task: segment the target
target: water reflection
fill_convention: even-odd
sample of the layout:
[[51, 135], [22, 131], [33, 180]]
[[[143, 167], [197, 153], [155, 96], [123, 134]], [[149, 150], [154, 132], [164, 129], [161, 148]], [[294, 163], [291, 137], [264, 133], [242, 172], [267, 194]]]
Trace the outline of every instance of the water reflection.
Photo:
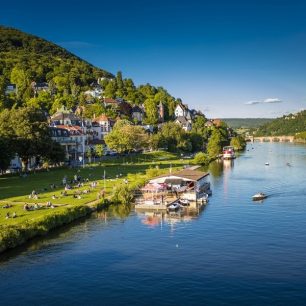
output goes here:
[[196, 209], [192, 209], [186, 208], [177, 212], [155, 211], [137, 211], [137, 215], [140, 219], [142, 224], [150, 228], [154, 228], [160, 226], [162, 227], [164, 223], [165, 224], [170, 225], [173, 230], [176, 224], [181, 223], [190, 222], [196, 219], [202, 214], [205, 209], [207, 205], [200, 205]]
[[224, 166], [222, 161], [220, 160], [219, 160], [212, 162], [209, 166], [209, 171], [212, 176], [217, 177], [221, 177], [223, 173], [223, 166]]
[[123, 220], [127, 218], [130, 214], [131, 213], [132, 205], [130, 204], [112, 204], [107, 207], [96, 213], [97, 218], [100, 219], [105, 220], [117, 218]]

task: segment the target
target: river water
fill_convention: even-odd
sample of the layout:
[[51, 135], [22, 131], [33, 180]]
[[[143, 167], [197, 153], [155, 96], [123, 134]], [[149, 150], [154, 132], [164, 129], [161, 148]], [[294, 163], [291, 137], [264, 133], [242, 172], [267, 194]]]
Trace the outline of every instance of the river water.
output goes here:
[[[199, 305], [306, 305], [306, 146], [286, 143], [249, 144], [246, 151], [232, 163], [214, 163], [209, 167], [213, 194], [203, 211], [180, 218], [164, 217], [130, 211], [127, 207], [113, 208], [109, 211], [100, 213], [55, 232], [47, 238], [36, 239], [24, 247], [11, 251], [0, 257], [0, 305]], [[262, 202], [253, 202], [250, 197], [261, 190], [270, 196]]]

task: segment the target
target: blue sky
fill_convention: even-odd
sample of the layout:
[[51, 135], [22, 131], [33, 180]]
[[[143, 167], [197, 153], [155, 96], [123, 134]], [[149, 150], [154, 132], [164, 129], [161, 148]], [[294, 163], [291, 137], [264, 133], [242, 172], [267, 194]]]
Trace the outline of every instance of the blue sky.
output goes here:
[[0, 6], [0, 24], [17, 28], [57, 43], [95, 65], [114, 73], [121, 69], [125, 77], [131, 77], [136, 84], [149, 83], [166, 88], [173, 96], [182, 98], [190, 107], [200, 109], [209, 117], [276, 117], [286, 113], [306, 108], [306, 1], [269, 0], [245, 1], [228, 0], [210, 1], [139, 0], [95, 1], [59, 1], [55, 0], [49, 3], [31, 0], [26, 1], [16, 0], [12, 3], [7, 1]]

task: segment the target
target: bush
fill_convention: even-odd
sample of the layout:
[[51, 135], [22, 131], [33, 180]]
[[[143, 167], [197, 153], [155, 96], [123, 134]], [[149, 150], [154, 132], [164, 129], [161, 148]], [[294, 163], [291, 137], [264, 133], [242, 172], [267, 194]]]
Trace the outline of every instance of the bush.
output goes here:
[[49, 215], [42, 216], [33, 220], [18, 225], [0, 226], [0, 253], [5, 250], [11, 248], [15, 247], [36, 236], [40, 236], [46, 234], [51, 230], [62, 225], [67, 224], [81, 217], [88, 215], [91, 211], [89, 207], [82, 205], [77, 205], [77, 206], [60, 209], [56, 211]]
[[133, 190], [129, 188], [130, 187], [126, 184], [119, 184], [121, 185], [116, 185], [113, 189], [111, 197], [111, 202], [116, 203], [129, 204], [133, 199]]
[[209, 156], [206, 154], [202, 152], [200, 152], [196, 154], [194, 158], [194, 162], [195, 164], [199, 164], [205, 166], [209, 164], [210, 160]]

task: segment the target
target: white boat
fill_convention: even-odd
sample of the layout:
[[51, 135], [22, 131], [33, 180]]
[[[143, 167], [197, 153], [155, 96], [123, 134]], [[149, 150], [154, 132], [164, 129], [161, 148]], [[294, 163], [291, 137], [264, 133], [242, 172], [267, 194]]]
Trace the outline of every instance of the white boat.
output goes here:
[[268, 197], [267, 195], [261, 192], [259, 193], [258, 193], [253, 196], [252, 197], [253, 201], [263, 200], [264, 199]]
[[179, 204], [181, 204], [183, 206], [189, 206], [190, 205], [190, 201], [185, 199], [179, 199]]
[[265, 165], [268, 166], [269, 166], [269, 162], [266, 162]]
[[168, 206], [167, 207], [168, 211], [176, 211], [180, 208], [180, 204], [176, 202], [173, 203]]
[[227, 146], [223, 147], [223, 154], [222, 152], [223, 159], [234, 159], [235, 157], [235, 152], [234, 147], [230, 146]]

